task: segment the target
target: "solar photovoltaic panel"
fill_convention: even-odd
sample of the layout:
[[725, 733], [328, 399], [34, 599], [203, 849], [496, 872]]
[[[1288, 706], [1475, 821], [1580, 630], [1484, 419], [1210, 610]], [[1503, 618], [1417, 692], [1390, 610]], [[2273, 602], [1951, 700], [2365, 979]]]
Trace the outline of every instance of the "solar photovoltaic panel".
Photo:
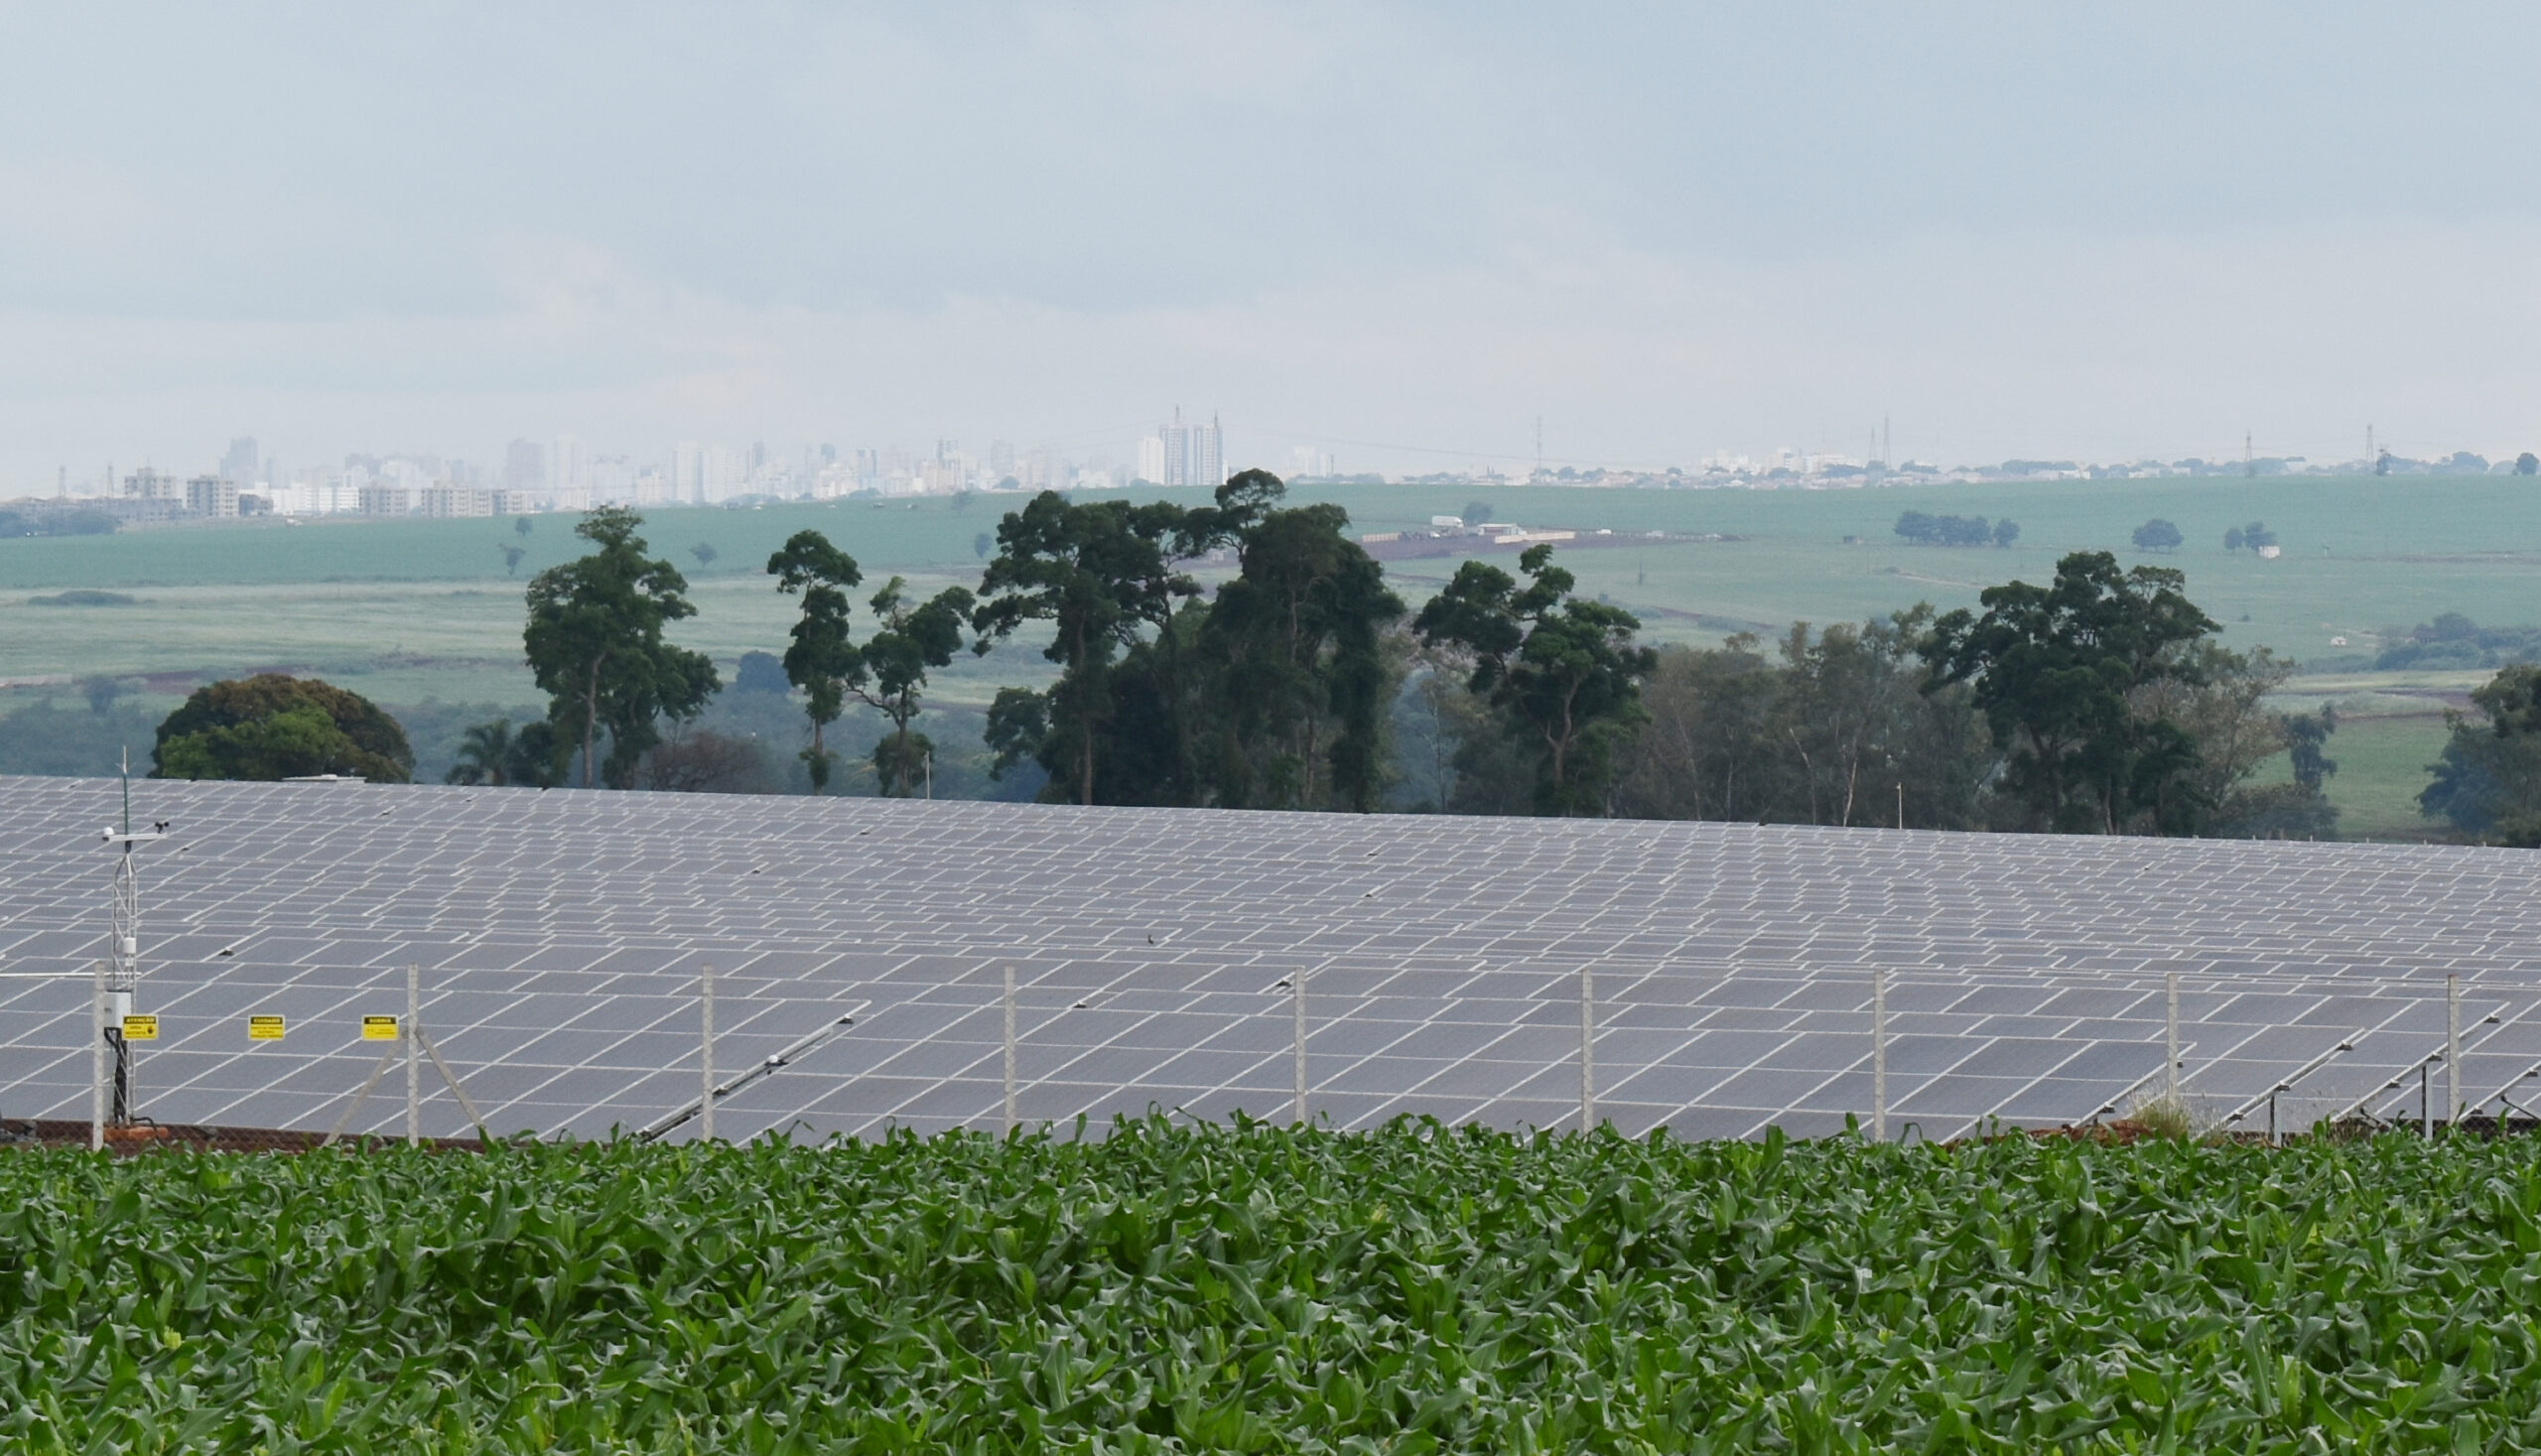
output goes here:
[[[162, 1017], [162, 1039], [136, 1048], [136, 1109], [159, 1122], [380, 1131], [403, 1127], [402, 1072], [345, 1117], [381, 1048], [358, 1037], [363, 1014], [403, 1014], [407, 964], [418, 966], [424, 1029], [496, 1129], [581, 1134], [694, 1127], [701, 969], [718, 968], [718, 1134], [858, 1135], [999, 1125], [1003, 1109], [1003, 968], [1016, 968], [1018, 1111], [1025, 1120], [1294, 1115], [1295, 977], [1306, 986], [1308, 1112], [1346, 1126], [1411, 1114], [1516, 1126], [1573, 1123], [1580, 1112], [1580, 990], [1592, 977], [1596, 1112], [1618, 1127], [1714, 1135], [1831, 1132], [1871, 1109], [1871, 977], [1885, 980], [1889, 1116], [1929, 1135], [2107, 1116], [2164, 1087], [2170, 980], [2180, 979], [2181, 1092], [2246, 1127], [2270, 1100], [2379, 1112], [2417, 1095], [2417, 1067], [2448, 1044], [2448, 977], [2460, 986], [2465, 1099], [2541, 1087], [2541, 917], [2528, 854], [2472, 848], [2160, 841], [1604, 821], [1326, 815], [497, 789], [140, 782], [135, 811], [176, 831], [140, 849], [142, 1008]], [[0, 779], [0, 1114], [81, 1119], [88, 1109], [89, 967], [104, 950], [120, 787], [95, 780]], [[435, 1090], [429, 1131], [465, 1131], [457, 1101]], [[284, 1014], [283, 1040], [250, 1042], [248, 1015]]]

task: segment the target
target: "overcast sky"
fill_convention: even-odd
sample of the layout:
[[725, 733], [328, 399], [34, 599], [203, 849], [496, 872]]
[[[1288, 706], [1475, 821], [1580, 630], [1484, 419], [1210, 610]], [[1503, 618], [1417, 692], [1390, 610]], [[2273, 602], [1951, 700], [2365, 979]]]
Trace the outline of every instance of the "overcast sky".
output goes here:
[[2541, 10], [2503, 6], [6, 6], [0, 28], [0, 489], [138, 463], [207, 467], [231, 434], [253, 434], [293, 464], [404, 449], [495, 461], [505, 439], [574, 432], [591, 452], [656, 458], [677, 440], [922, 447], [937, 437], [1117, 450], [1173, 406], [1224, 418], [1234, 464], [1320, 444], [1350, 469], [1531, 463], [1538, 416], [1553, 463], [1687, 463], [1712, 451], [1864, 450], [1885, 415], [1899, 455], [1940, 462], [2236, 454], [2361, 455], [2366, 424], [2402, 453], [2541, 449]]

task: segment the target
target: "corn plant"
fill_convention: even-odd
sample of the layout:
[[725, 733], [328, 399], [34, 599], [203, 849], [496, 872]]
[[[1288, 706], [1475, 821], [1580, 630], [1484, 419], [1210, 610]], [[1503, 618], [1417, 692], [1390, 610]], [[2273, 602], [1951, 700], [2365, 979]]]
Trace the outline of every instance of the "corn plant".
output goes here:
[[2526, 1142], [2390, 1138], [2275, 1149], [2157, 1140], [2116, 1147], [2011, 1138], [1951, 1147], [1512, 1134], [1408, 1121], [1370, 1132], [1125, 1123], [1105, 1137], [953, 1135], [812, 1145], [517, 1144], [480, 1157], [388, 1150], [301, 1155], [0, 1153], [0, 1449], [28, 1452], [1279, 1452], [2503, 1451], [2541, 1444], [2541, 1173]]

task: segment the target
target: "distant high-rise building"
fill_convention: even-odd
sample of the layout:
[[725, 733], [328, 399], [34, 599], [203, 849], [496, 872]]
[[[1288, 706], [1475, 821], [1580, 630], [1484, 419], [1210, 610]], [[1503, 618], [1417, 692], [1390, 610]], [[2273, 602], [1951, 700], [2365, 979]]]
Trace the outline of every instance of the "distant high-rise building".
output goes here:
[[182, 500], [186, 496], [183, 484], [176, 475], [159, 472], [147, 465], [124, 477], [122, 492], [123, 497], [144, 500]]
[[698, 505], [706, 502], [705, 451], [698, 442], [681, 442], [675, 447], [670, 485], [671, 498], [679, 503]]
[[1292, 449], [1290, 455], [1290, 478], [1318, 478], [1331, 476], [1335, 470], [1333, 456], [1309, 446], [1300, 446]]
[[1227, 477], [1223, 455], [1222, 430], [1215, 415], [1206, 426], [1195, 427], [1192, 433], [1191, 483], [1214, 487], [1224, 483]]
[[517, 489], [533, 487], [544, 483], [546, 478], [545, 453], [540, 446], [527, 440], [515, 439], [507, 446], [502, 480], [504, 487]]
[[1140, 443], [1138, 477], [1167, 486], [1197, 485], [1215, 486], [1225, 481], [1222, 429], [1214, 416], [1206, 425], [1185, 425], [1177, 406], [1171, 423], [1159, 427], [1157, 433]]
[[237, 483], [251, 483], [256, 477], [258, 463], [258, 445], [252, 437], [240, 437], [232, 440], [220, 463], [218, 473]]
[[1178, 405], [1171, 423], [1159, 429], [1163, 450], [1163, 474], [1157, 482], [1168, 486], [1180, 486], [1192, 483], [1191, 432], [1183, 423]]
[[563, 491], [580, 487], [586, 483], [584, 463], [578, 440], [569, 434], [557, 436], [549, 450], [546, 483], [554, 490]]

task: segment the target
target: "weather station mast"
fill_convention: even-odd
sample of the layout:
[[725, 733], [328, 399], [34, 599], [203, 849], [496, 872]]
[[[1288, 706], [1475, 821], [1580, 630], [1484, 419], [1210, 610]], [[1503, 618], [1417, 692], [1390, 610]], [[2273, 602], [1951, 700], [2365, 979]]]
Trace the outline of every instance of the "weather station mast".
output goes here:
[[134, 1017], [140, 968], [140, 919], [138, 862], [134, 848], [169, 837], [170, 821], [156, 821], [147, 831], [133, 831], [128, 748], [122, 762], [122, 810], [120, 831], [110, 827], [102, 832], [102, 842], [120, 849], [113, 884], [107, 1017], [102, 1033], [112, 1057], [112, 1095], [109, 1125], [120, 1127], [132, 1125], [132, 1050], [127, 1032], [128, 1018]]

